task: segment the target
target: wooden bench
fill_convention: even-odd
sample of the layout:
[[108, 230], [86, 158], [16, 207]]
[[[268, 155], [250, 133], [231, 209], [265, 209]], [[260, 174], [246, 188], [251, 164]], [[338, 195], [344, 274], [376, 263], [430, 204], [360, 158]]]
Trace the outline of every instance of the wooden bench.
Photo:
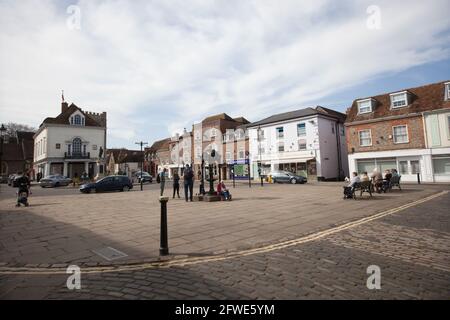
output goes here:
[[372, 197], [372, 182], [370, 181], [362, 181], [364, 182], [357, 183], [353, 191], [353, 198], [356, 199], [356, 192], [359, 191], [360, 191], [360, 197], [362, 197], [363, 193], [369, 193], [370, 197]]

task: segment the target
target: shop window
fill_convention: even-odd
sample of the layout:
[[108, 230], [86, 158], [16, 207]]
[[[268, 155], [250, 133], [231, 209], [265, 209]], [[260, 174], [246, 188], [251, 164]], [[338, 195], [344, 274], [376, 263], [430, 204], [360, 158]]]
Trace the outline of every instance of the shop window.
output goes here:
[[433, 161], [434, 174], [442, 174], [449, 175], [450, 173], [450, 155], [446, 156], [448, 157], [436, 158], [434, 158]]

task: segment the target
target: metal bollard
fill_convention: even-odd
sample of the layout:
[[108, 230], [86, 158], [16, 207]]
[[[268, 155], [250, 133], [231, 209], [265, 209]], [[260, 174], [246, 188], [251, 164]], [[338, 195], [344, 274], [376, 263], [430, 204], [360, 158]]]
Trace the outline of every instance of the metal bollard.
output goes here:
[[169, 254], [168, 241], [168, 237], [167, 216], [167, 202], [169, 201], [169, 197], [160, 197], [159, 200], [161, 204], [161, 212], [160, 243], [160, 256], [164, 256]]
[[421, 184], [420, 177], [420, 173], [417, 173], [417, 178], [418, 184]]

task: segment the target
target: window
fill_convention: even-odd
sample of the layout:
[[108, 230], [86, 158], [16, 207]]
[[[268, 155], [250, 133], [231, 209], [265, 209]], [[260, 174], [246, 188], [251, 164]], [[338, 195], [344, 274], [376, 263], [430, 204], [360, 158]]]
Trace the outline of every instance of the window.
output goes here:
[[408, 161], [399, 161], [399, 170], [400, 174], [408, 174]]
[[306, 124], [304, 123], [299, 123], [297, 126], [297, 132], [298, 136], [305, 136], [306, 134]]
[[68, 154], [71, 154], [71, 144], [68, 144]]
[[81, 125], [81, 116], [79, 115], [75, 115], [74, 118], [74, 125]]
[[264, 140], [264, 130], [262, 129], [258, 129], [257, 131], [258, 137], [258, 141]]
[[278, 138], [284, 138], [284, 128], [282, 127], [278, 127], [277, 129], [276, 127], [277, 137]]
[[82, 143], [80, 138], [74, 138], [72, 142], [72, 153], [75, 154], [81, 154], [81, 147]]
[[446, 175], [450, 175], [450, 155], [446, 155], [445, 157], [437, 158], [433, 158], [433, 162], [434, 174], [438, 174], [442, 175], [442, 174]]
[[285, 151], [284, 144], [283, 142], [282, 142], [278, 144], [278, 152], [284, 152]]
[[393, 127], [393, 135], [394, 143], [407, 143], [409, 142], [408, 137], [407, 126], [405, 125], [401, 125], [403, 126], [397, 126]]
[[450, 100], [450, 83], [446, 83], [445, 86], [445, 100]]
[[301, 150], [306, 150], [307, 148], [307, 144], [306, 139], [300, 139], [298, 142], [298, 149]]
[[370, 146], [372, 145], [371, 130], [361, 130], [363, 131], [359, 131], [359, 134], [360, 146]]
[[244, 149], [240, 149], [239, 152], [239, 159], [244, 159], [245, 158], [245, 154]]
[[448, 139], [450, 139], [450, 116], [447, 116], [447, 129]]
[[416, 174], [420, 173], [420, 161], [418, 160], [412, 160], [410, 161], [411, 169], [411, 174]]
[[340, 134], [341, 136], [345, 136], [345, 127], [341, 125], [339, 128], [340, 130]]
[[405, 92], [403, 93], [391, 94], [391, 106], [392, 108], [396, 108], [403, 107], [408, 105], [407, 93]]
[[60, 149], [61, 148], [61, 144], [59, 143], [57, 143], [55, 147], [56, 149]]
[[83, 154], [84, 154], [88, 153], [86, 151], [87, 146], [85, 145], [83, 145]]
[[357, 163], [357, 167], [358, 173], [369, 172], [367, 173], [372, 172], [375, 167], [375, 160], [358, 160]]
[[372, 100], [370, 99], [366, 99], [368, 100], [364, 100], [358, 101], [358, 114], [361, 114], [368, 113], [372, 112]]
[[227, 160], [231, 160], [232, 159], [231, 156], [231, 152], [226, 152], [226, 158]]

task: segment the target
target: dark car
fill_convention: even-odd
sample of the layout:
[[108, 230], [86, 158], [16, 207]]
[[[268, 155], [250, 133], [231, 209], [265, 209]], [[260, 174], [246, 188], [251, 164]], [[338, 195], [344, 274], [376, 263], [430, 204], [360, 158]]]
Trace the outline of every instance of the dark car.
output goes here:
[[[153, 179], [153, 178], [150, 174], [146, 172], [142, 172], [142, 181], [144, 183], [149, 182], [147, 183], [152, 183]], [[141, 181], [141, 173], [140, 171], [136, 173], [135, 176], [137, 179], [138, 183], [140, 183]]]
[[302, 176], [296, 175], [288, 171], [275, 171], [271, 173], [273, 183], [288, 183], [295, 184], [299, 183], [302, 184], [307, 182], [307, 178], [306, 178]]
[[0, 182], [1, 184], [8, 183], [9, 181], [9, 177], [5, 175], [1, 175], [3, 176], [0, 176]]
[[8, 178], [8, 186], [17, 187], [18, 187], [17, 181], [16, 177], [17, 178], [21, 176], [17, 174], [11, 174]]
[[80, 191], [84, 193], [89, 193], [93, 191], [96, 192], [119, 191], [128, 191], [134, 187], [130, 179], [126, 176], [115, 175], [117, 176], [108, 176], [102, 179], [97, 181], [98, 182], [84, 184], [80, 187]]

